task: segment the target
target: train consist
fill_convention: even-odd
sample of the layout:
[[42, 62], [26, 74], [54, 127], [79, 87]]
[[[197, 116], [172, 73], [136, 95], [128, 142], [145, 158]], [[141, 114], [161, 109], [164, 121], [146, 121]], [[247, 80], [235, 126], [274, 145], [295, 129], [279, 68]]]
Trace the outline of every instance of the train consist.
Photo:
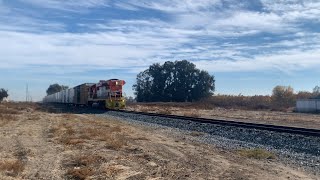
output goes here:
[[57, 103], [77, 105], [93, 106], [97, 106], [109, 109], [122, 109], [125, 107], [126, 103], [123, 93], [123, 87], [125, 84], [125, 80], [113, 79], [108, 80], [100, 80], [99, 83], [85, 83], [77, 86], [73, 88], [67, 89], [48, 96], [44, 97], [43, 102], [46, 103]]

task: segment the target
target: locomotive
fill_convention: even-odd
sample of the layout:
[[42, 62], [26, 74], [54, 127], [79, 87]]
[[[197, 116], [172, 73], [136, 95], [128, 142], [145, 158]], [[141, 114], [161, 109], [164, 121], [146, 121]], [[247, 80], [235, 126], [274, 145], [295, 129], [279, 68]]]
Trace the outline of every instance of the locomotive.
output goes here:
[[125, 98], [123, 92], [123, 87], [125, 84], [125, 80], [113, 79], [107, 80], [101, 80], [97, 83], [85, 83], [69, 89], [63, 90], [59, 92], [49, 95], [43, 98], [43, 103], [55, 103], [70, 104], [78, 106], [97, 106], [102, 107], [108, 109], [121, 109], [125, 108], [126, 104]]

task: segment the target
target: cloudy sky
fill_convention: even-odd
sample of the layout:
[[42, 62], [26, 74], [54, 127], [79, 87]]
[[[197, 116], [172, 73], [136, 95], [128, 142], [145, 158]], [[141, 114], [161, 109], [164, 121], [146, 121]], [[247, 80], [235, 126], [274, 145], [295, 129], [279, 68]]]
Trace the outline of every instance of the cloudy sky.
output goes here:
[[160, 0], [0, 0], [0, 88], [8, 89], [12, 100], [25, 100], [25, 89], [27, 82], [33, 100], [41, 100], [49, 84], [56, 83], [73, 86], [86, 82], [96, 82], [101, 79], [118, 78], [126, 80], [127, 84], [125, 89], [128, 95], [133, 95], [132, 88], [137, 73], [146, 68], [153, 63], [186, 59], [196, 64], [198, 68], [205, 69], [216, 77], [216, 93], [253, 95], [258, 94], [270, 94], [273, 87], [277, 85], [290, 85], [296, 90], [307, 90], [311, 91], [314, 86], [320, 84], [320, 0]]

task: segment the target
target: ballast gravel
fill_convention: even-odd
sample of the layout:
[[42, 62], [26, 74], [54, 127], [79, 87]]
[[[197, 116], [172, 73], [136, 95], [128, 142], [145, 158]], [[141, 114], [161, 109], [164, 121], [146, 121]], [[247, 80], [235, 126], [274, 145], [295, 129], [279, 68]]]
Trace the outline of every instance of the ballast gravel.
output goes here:
[[151, 116], [113, 111], [108, 111], [107, 113], [96, 115], [102, 117], [110, 117], [136, 124], [147, 126], [159, 129], [164, 129], [164, 128], [173, 134], [177, 135], [177, 131], [181, 135], [188, 134], [195, 131], [204, 133], [200, 136], [184, 136], [189, 138], [190, 141], [198, 141], [211, 144], [217, 147], [224, 148], [232, 150], [246, 148], [262, 148], [274, 152], [277, 156], [279, 160], [289, 165], [293, 165], [311, 172], [316, 175], [320, 175], [320, 138], [316, 137], [297, 135], [261, 130], [236, 127], [202, 123], [186, 120]]

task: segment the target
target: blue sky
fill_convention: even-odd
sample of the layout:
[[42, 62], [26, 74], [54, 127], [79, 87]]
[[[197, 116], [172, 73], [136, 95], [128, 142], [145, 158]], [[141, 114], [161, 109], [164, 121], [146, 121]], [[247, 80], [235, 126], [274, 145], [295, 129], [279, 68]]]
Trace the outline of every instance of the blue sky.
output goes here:
[[201, 0], [17, 0], [0, 0], [0, 88], [5, 88], [9, 90], [10, 98], [14, 100], [25, 100], [25, 87], [28, 82], [32, 100], [41, 100], [49, 84], [56, 83], [73, 86], [86, 82], [96, 82], [101, 79], [118, 78], [128, 81], [125, 88], [127, 95], [133, 95], [132, 88], [137, 73], [145, 69], [153, 63], [186, 59], [196, 64], [198, 68], [206, 70], [216, 78], [216, 93], [253, 95], [258, 94], [270, 94], [275, 85], [291, 85], [296, 91], [305, 90], [311, 91], [314, 86], [319, 85], [320, 67], [320, 0]]

